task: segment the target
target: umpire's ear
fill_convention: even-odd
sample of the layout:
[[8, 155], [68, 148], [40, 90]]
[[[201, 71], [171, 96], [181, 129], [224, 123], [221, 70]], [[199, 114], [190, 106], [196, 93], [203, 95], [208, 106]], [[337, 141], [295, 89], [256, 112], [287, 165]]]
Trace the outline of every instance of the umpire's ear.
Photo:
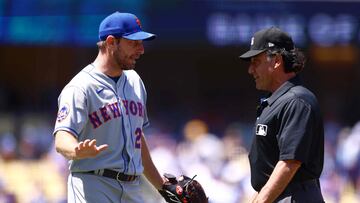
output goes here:
[[280, 67], [283, 63], [282, 55], [280, 54], [276, 54], [274, 58], [275, 62], [274, 69], [276, 69]]

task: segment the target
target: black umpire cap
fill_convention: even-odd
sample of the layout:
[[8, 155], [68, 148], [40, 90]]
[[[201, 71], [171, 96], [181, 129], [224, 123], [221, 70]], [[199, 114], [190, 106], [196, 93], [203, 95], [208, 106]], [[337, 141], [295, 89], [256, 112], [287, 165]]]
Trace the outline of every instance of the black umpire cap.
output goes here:
[[272, 49], [278, 48], [279, 49], [284, 49], [288, 51], [293, 50], [295, 47], [292, 39], [289, 35], [278, 28], [276, 27], [270, 27], [270, 28], [259, 30], [261, 31], [256, 32], [252, 38], [251, 39], [251, 43], [250, 50], [240, 56], [239, 57], [244, 60], [250, 60], [250, 58], [259, 54], [267, 50]]

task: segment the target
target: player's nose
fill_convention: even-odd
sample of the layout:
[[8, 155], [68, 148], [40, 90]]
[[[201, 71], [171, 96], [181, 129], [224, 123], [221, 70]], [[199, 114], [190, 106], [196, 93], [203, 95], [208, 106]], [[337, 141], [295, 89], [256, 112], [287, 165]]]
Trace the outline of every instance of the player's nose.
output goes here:
[[140, 52], [142, 54], [144, 54], [144, 47], [141, 43]]
[[141, 54], [144, 54], [144, 49], [143, 42], [142, 41], [138, 41], [137, 48], [138, 48], [138, 52]]

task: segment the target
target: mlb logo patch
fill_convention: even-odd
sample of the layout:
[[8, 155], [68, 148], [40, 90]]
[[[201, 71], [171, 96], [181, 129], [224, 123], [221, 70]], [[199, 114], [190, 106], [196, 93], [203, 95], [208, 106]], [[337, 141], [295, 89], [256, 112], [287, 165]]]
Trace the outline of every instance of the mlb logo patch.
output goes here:
[[267, 134], [267, 132], [268, 126], [263, 124], [257, 124], [256, 129], [256, 135], [262, 136], [266, 136]]

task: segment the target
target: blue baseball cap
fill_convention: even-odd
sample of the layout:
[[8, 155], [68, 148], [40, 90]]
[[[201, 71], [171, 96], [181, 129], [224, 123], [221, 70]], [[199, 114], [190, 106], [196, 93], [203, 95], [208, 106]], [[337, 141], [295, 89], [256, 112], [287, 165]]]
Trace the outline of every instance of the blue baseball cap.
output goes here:
[[122, 37], [123, 38], [131, 40], [151, 40], [155, 38], [156, 36], [155, 34], [149, 33], [142, 30], [141, 24], [139, 19], [134, 15], [129, 13], [124, 13], [116, 12], [108, 16], [100, 23], [99, 30], [99, 39], [102, 41], [106, 40], [107, 36], [111, 35], [118, 38]]

